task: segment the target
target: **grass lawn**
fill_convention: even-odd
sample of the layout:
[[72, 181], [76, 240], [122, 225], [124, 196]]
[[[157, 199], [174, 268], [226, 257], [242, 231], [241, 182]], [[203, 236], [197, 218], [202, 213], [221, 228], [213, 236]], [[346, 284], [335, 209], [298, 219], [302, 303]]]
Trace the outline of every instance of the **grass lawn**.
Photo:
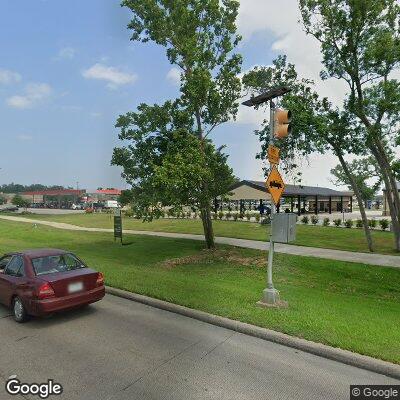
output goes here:
[[[351, 229], [331, 227], [297, 225], [297, 239], [294, 244], [305, 246], [327, 248], [342, 250], [361, 252], [369, 252], [366, 244], [363, 229]], [[130, 218], [124, 218], [123, 229], [171, 232], [199, 234], [203, 233], [202, 225], [200, 220], [178, 219], [162, 219], [156, 220], [150, 223]], [[258, 240], [267, 241], [267, 228], [259, 224], [239, 221], [223, 221], [218, 220], [213, 221], [215, 234], [219, 236]], [[113, 228], [112, 214], [80, 214], [58, 215], [37, 215], [33, 214], [26, 217], [37, 219], [41, 219], [68, 223], [88, 227]], [[393, 235], [389, 232], [373, 231], [372, 234], [377, 253], [388, 254], [398, 254], [393, 249]]]
[[29, 224], [11, 222], [0, 220], [0, 252], [37, 247], [55, 247], [73, 250], [92, 266], [105, 273], [108, 285], [165, 300], [200, 310], [265, 327], [308, 339], [394, 362], [400, 364], [400, 270], [312, 258], [277, 254], [274, 266], [275, 284], [280, 291], [282, 298], [289, 301], [290, 307], [284, 310], [262, 309], [255, 306], [265, 285], [265, 252], [221, 246], [214, 252], [204, 251], [202, 242], [186, 240], [129, 235], [129, 245], [122, 246], [114, 242], [111, 234], [64, 231], [42, 226], [35, 228]]

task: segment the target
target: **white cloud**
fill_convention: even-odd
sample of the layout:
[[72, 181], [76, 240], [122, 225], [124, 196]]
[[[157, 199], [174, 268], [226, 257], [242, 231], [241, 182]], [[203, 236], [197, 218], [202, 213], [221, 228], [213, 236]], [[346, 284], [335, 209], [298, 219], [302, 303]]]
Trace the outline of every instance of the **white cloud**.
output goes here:
[[57, 57], [57, 59], [72, 59], [75, 57], [76, 51], [74, 48], [70, 47], [64, 47], [59, 50]]
[[96, 63], [91, 67], [87, 69], [82, 72], [83, 77], [90, 79], [104, 80], [104, 81], [108, 82], [107, 87], [114, 89], [122, 85], [130, 84], [134, 83], [137, 79], [137, 75], [130, 73], [121, 71], [114, 67], [103, 65], [105, 64]]
[[30, 108], [34, 106], [41, 101], [49, 97], [52, 90], [49, 84], [43, 83], [32, 83], [27, 85], [23, 94], [21, 95], [16, 95], [9, 97], [6, 101], [9, 106], [22, 109]]
[[180, 83], [181, 74], [180, 70], [176, 67], [172, 67], [168, 72], [166, 76], [167, 80], [171, 82], [171, 83], [175, 85], [179, 85]]
[[322, 59], [318, 42], [312, 36], [307, 36], [299, 22], [300, 14], [297, 0], [284, 0], [276, 1], [254, 0], [241, 1], [238, 22], [239, 30], [243, 37], [245, 42], [251, 39], [253, 34], [261, 32], [265, 32], [266, 35], [272, 36], [276, 39], [272, 45], [272, 50], [278, 53], [286, 54], [289, 61], [295, 64], [300, 76], [313, 79], [316, 83], [317, 89], [321, 96], [326, 96], [337, 105], [341, 107], [346, 89], [346, 83], [332, 79], [323, 82], [319, 77], [319, 73], [323, 67], [321, 63]]
[[22, 80], [20, 74], [17, 73], [9, 70], [3, 69], [0, 68], [0, 84], [9, 84], [16, 83]]
[[29, 141], [33, 139], [31, 135], [22, 134], [17, 136], [18, 140], [23, 141]]
[[102, 116], [103, 115], [99, 112], [91, 112], [90, 115], [95, 118], [98, 118]]

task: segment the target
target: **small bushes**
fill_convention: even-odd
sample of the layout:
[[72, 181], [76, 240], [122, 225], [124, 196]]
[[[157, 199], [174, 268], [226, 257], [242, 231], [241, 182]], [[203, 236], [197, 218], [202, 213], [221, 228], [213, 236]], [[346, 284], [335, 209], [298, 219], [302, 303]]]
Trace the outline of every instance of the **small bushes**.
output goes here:
[[384, 230], [388, 229], [389, 225], [389, 221], [387, 219], [383, 219], [379, 221], [379, 224], [382, 230]]
[[271, 217], [269, 216], [264, 217], [261, 221], [261, 225], [270, 225], [271, 223]]
[[218, 217], [221, 221], [223, 219], [224, 215], [223, 211], [219, 211], [218, 213]]
[[349, 219], [345, 221], [345, 227], [348, 228], [352, 228], [353, 224], [353, 220]]
[[234, 221], [237, 221], [239, 217], [239, 214], [238, 213], [234, 213], [233, 216]]
[[342, 225], [342, 221], [339, 217], [338, 219], [334, 219], [333, 222], [336, 227], [340, 227]]
[[363, 226], [363, 221], [361, 219], [357, 219], [356, 222], [356, 227], [358, 228], [362, 228]]
[[326, 227], [330, 225], [330, 219], [327, 217], [326, 216], [323, 220], [323, 224], [322, 222], [323, 226], [324, 226]]
[[126, 210], [124, 213], [125, 217], [132, 218], [133, 216], [134, 215], [132, 210], [130, 209]]
[[251, 217], [251, 214], [248, 212], [246, 212], [245, 216], [248, 221], [250, 221]]
[[305, 215], [301, 218], [301, 223], [305, 224], [306, 226], [309, 222], [309, 217]]
[[316, 215], [312, 215], [311, 218], [311, 222], [313, 225], [317, 225], [319, 221], [319, 219]]
[[375, 228], [377, 224], [377, 221], [375, 219], [372, 219], [368, 220], [368, 226], [371, 228]]
[[255, 217], [256, 222], [260, 222], [260, 214], [256, 214]]

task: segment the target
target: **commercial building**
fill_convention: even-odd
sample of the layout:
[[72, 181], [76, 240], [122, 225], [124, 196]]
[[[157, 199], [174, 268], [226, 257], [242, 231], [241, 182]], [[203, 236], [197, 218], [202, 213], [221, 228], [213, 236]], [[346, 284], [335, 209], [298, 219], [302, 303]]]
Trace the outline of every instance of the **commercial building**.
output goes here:
[[[299, 185], [285, 185], [285, 189], [282, 197], [279, 211], [288, 211], [297, 213], [298, 215], [306, 213], [315, 213], [352, 212], [353, 204], [353, 192], [345, 191], [338, 191], [329, 188]], [[268, 207], [271, 203], [271, 198], [269, 193], [267, 193], [264, 181], [243, 180], [235, 184], [228, 195], [228, 200], [224, 202], [217, 200], [214, 206], [219, 209], [227, 208], [231, 210], [244, 211], [257, 210]]]

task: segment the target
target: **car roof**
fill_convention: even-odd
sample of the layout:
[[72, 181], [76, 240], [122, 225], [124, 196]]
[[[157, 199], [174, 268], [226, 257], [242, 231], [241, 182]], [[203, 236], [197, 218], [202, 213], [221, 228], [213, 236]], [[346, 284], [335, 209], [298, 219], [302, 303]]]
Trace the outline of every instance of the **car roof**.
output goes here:
[[18, 251], [9, 253], [6, 255], [22, 255], [31, 258], [43, 257], [64, 254], [68, 253], [67, 251], [59, 249], [43, 248], [39, 249], [29, 249], [22, 251]]

